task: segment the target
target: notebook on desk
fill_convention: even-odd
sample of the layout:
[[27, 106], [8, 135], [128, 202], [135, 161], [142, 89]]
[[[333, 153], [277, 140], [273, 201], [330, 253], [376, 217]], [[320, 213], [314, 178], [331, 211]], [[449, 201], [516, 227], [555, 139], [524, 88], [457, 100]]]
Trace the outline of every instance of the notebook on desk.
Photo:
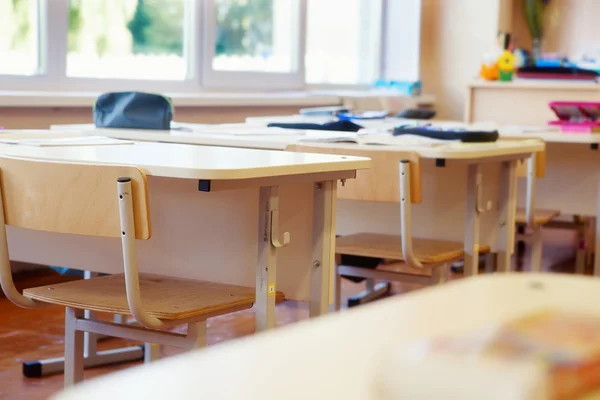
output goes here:
[[209, 125], [192, 127], [188, 126], [185, 131], [177, 132], [178, 135], [200, 135], [205, 134], [231, 136], [270, 136], [293, 135], [304, 134], [304, 130], [298, 129], [290, 129], [276, 128], [239, 126], [239, 123], [234, 126], [227, 126], [232, 124], [225, 124], [221, 125]]
[[454, 141], [442, 140], [429, 138], [413, 135], [393, 136], [387, 133], [373, 134], [362, 134], [358, 133], [352, 134], [351, 133], [345, 134], [336, 132], [336, 134], [331, 134], [327, 135], [323, 134], [320, 137], [316, 135], [308, 135], [304, 138], [299, 140], [299, 142], [328, 143], [351, 143], [363, 145], [405, 146], [423, 146], [430, 147], [454, 143]]

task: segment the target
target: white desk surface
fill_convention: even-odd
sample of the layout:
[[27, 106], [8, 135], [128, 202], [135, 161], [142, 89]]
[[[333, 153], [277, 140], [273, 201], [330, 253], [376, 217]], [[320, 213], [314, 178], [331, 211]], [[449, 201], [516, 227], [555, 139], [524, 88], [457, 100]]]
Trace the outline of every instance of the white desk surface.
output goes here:
[[[410, 380], [395, 368], [394, 356], [414, 342], [429, 337], [462, 333], [503, 323], [537, 311], [552, 308], [600, 315], [597, 305], [600, 301], [600, 281], [589, 277], [557, 274], [531, 274], [515, 273], [484, 275], [413, 292], [306, 322], [222, 344], [91, 380], [54, 397], [59, 400], [199, 398], [214, 399], [364, 399], [369, 400], [398, 398], [381, 396], [380, 384], [382, 376], [392, 379], [401, 387]], [[475, 374], [453, 380], [451, 385], [477, 385]], [[428, 375], [427, 384], [436, 384], [441, 377]], [[421, 399], [413, 392], [412, 396], [400, 398]], [[498, 396], [494, 398], [518, 398]]]
[[[517, 133], [515, 132], [503, 132], [502, 127], [498, 127], [497, 124], [481, 122], [473, 125], [499, 128], [501, 136], [511, 138], [531, 139], [536, 138], [541, 139], [549, 143], [576, 143], [585, 144], [600, 143], [600, 134], [567, 134], [552, 130], [536, 132]], [[252, 117], [246, 118], [246, 124], [253, 127], [266, 126], [270, 123], [278, 122], [281, 123], [318, 123], [320, 124], [335, 121], [336, 117], [303, 116], [305, 115], [299, 115], [276, 116]], [[390, 129], [403, 123], [407, 123], [416, 122], [447, 126], [453, 125], [460, 126], [464, 126], [464, 123], [457, 121], [443, 121], [437, 120], [421, 121], [395, 118], [387, 118], [383, 120], [356, 120], [354, 122], [368, 129]], [[595, 86], [600, 88], [600, 84]]]
[[[268, 117], [249, 117], [246, 124], [232, 124], [210, 125], [184, 123], [180, 125], [201, 131], [205, 127], [211, 130], [220, 130], [224, 131], [229, 127], [233, 129], [240, 129], [244, 127], [254, 130], [265, 126], [272, 121], [283, 122], [297, 122], [324, 123], [334, 121], [332, 117], [308, 117], [300, 115], [290, 115], [292, 116]], [[590, 134], [567, 134], [551, 130], [546, 131], [517, 133], [513, 129], [506, 131], [500, 127], [501, 138], [540, 139], [548, 143], [570, 143], [587, 144], [600, 143], [600, 133]], [[376, 129], [390, 129], [404, 122], [412, 122], [417, 121], [391, 118], [383, 120], [375, 120], [366, 122], [365, 126]], [[82, 131], [95, 129], [94, 124], [66, 124], [50, 126], [52, 130], [67, 131]], [[274, 149], [279, 144], [288, 142], [285, 138], [268, 135], [271, 137], [264, 137], [261, 141], [265, 145], [261, 148]], [[444, 121], [432, 120], [431, 123], [446, 126], [452, 125], [463, 126], [464, 124], [458, 121]], [[171, 131], [172, 136], [192, 136], [191, 132], [183, 132]], [[254, 142], [253, 136], [235, 138], [241, 142]], [[150, 131], [143, 131], [148, 132], [150, 136], [159, 138], [161, 133]], [[489, 126], [487, 122], [474, 125]], [[212, 135], [207, 135], [206, 140], [210, 141]], [[299, 139], [304, 136], [300, 134], [294, 137]]]
[[[93, 135], [98, 135], [130, 140], [160, 142], [193, 144], [209, 146], [219, 146], [279, 150], [284, 150], [288, 145], [298, 144], [300, 140], [306, 139], [312, 135], [330, 135], [335, 138], [347, 132], [300, 131], [294, 130], [290, 132], [274, 128], [265, 128], [247, 127], [254, 133], [247, 135], [227, 134], [225, 129], [222, 133], [203, 133], [199, 131], [192, 132], [179, 130], [163, 131], [123, 129], [85, 129], [78, 132]], [[436, 144], [418, 145], [413, 144], [381, 146], [361, 145], [370, 150], [378, 149], [384, 151], [396, 149], [403, 151], [409, 150], [418, 152], [422, 158], [463, 160], [520, 155], [544, 150], [544, 143], [533, 138], [531, 140], [515, 141], [501, 141], [493, 143], [458, 143], [452, 142]], [[73, 134], [77, 131], [68, 129], [64, 131], [56, 130], [57, 135], [66, 134]], [[358, 145], [335, 143], [336, 147], [348, 146], [355, 149]], [[308, 142], [301, 142], [305, 144], [328, 146], [326, 143]], [[244, 130], [241, 128], [235, 128], [231, 131]], [[263, 133], [259, 133], [260, 129], [264, 129]]]
[[508, 157], [529, 154], [535, 152], [542, 151], [545, 146], [544, 142], [536, 139], [531, 140], [513, 141], [501, 141], [490, 143], [461, 143], [453, 142], [444, 144], [425, 146], [386, 146], [358, 145], [342, 143], [320, 143], [302, 142], [305, 144], [313, 146], [343, 148], [353, 149], [358, 147], [375, 151], [389, 151], [395, 149], [402, 151], [417, 151], [422, 158], [438, 159], [463, 160], [482, 159], [496, 157]]
[[541, 139], [548, 143], [564, 143], [587, 144], [591, 144], [600, 143], [600, 133], [588, 134], [582, 134], [568, 133], [570, 134], [554, 131], [548, 131], [546, 132], [538, 132], [516, 133], [501, 133], [501, 137], [514, 138], [523, 138], [521, 139], [536, 138]]
[[124, 145], [88, 146], [40, 147], [10, 144], [0, 144], [0, 154], [11, 156], [34, 158], [67, 162], [98, 163], [136, 165], [149, 175], [176, 178], [199, 179], [240, 179], [270, 177], [277, 176], [363, 169], [368, 168], [371, 161], [366, 158], [328, 155], [293, 153], [286, 152], [206, 146], [194, 146], [179, 144], [141, 142]]

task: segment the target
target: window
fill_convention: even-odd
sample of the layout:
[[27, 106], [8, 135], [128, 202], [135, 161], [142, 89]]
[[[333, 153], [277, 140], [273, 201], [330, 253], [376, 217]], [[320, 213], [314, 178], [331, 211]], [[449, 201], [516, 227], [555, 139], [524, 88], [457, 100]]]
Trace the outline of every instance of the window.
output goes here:
[[304, 51], [302, 29], [305, 12], [305, 0], [210, 0], [205, 2], [203, 17], [205, 27], [204, 36], [205, 48], [202, 72], [202, 84], [208, 87], [220, 87], [280, 89], [296, 89], [304, 86], [304, 69], [300, 59]]
[[184, 53], [184, 0], [144, 0], [140, 1], [120, 0], [115, 1], [81, 0], [70, 0], [68, 13], [69, 23], [68, 31], [67, 76], [74, 77], [180, 80], [185, 79], [187, 74]]
[[37, 0], [4, 0], [0, 2], [0, 60], [4, 60], [0, 63], [0, 74], [15, 75], [33, 75], [38, 73], [40, 64], [38, 32], [39, 28], [39, 12]]
[[0, 62], [0, 90], [60, 90], [83, 91], [139, 90], [170, 92], [193, 92], [208, 88], [269, 90], [302, 89], [308, 84], [367, 85], [382, 77], [414, 76], [418, 71], [418, 59], [421, 0], [0, 0], [0, 58], [11, 62]]
[[382, 2], [375, 0], [308, 0], [307, 21], [307, 38], [305, 59], [306, 71], [306, 82], [311, 83], [344, 84], [370, 84], [379, 77], [382, 22]]
[[298, 36], [297, 28], [294, 30], [295, 20], [295, 15], [298, 5], [295, 0], [252, 0], [248, 1], [232, 0], [217, 0], [216, 5], [216, 15], [214, 53], [212, 68], [216, 70], [227, 71], [254, 71], [287, 73], [295, 71], [297, 67], [295, 57], [296, 50], [294, 45]]

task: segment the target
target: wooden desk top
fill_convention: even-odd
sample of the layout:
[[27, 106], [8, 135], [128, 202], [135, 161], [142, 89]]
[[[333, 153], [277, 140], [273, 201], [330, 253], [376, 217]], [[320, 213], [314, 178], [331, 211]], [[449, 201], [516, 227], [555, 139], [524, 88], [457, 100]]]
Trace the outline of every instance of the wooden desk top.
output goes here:
[[517, 141], [509, 140], [490, 143], [458, 143], [454, 142], [425, 146], [384, 146], [362, 145], [339, 143], [306, 143], [314, 146], [338, 148], [348, 148], [350, 149], [358, 147], [375, 151], [392, 151], [396, 149], [403, 151], [411, 150], [416, 152], [423, 158], [457, 160], [479, 160], [489, 158], [508, 158], [515, 156], [523, 155], [527, 156], [532, 153], [544, 150], [545, 145], [543, 141], [535, 139]]
[[585, 144], [595, 144], [600, 143], [600, 133], [590, 134], [570, 134], [554, 131], [549, 131], [545, 132], [512, 133], [501, 133], [501, 136], [507, 138], [530, 139], [540, 139], [547, 143], [562, 143]]
[[[85, 129], [78, 132], [94, 135], [98, 135], [130, 140], [193, 144], [209, 146], [221, 146], [258, 149], [285, 150], [288, 145], [295, 144], [300, 140], [307, 139], [308, 135], [330, 135], [335, 138], [346, 133], [342, 132], [302, 131], [281, 132], [285, 130], [271, 130], [275, 128], [265, 128], [260, 134], [262, 128], [250, 127], [246, 128], [253, 134], [227, 134], [225, 129], [222, 133], [208, 133], [173, 130], [166, 132], [158, 131], [123, 129], [94, 129], [90, 125], [90, 129]], [[507, 157], [521, 155], [527, 155], [544, 149], [544, 143], [533, 138], [531, 140], [515, 141], [502, 141], [494, 143], [476, 143], [470, 144], [450, 142], [446, 143], [421, 145], [410, 144], [406, 145], [375, 146], [367, 145], [370, 150], [379, 147], [383, 150], [390, 151], [397, 148], [403, 151], [410, 150], [417, 152], [422, 158], [469, 160], [496, 157]], [[357, 144], [348, 144], [334, 143], [335, 147], [351, 146], [355, 148]], [[243, 127], [236, 127], [231, 130], [243, 132]], [[57, 130], [56, 132], [73, 133], [76, 131], [71, 130], [61, 131]], [[324, 147], [329, 144], [321, 143]]]
[[[559, 274], [493, 274], [470, 278], [401, 295], [292, 326], [240, 339], [151, 364], [142, 368], [135, 368], [87, 381], [53, 398], [63, 400], [191, 398], [272, 400], [281, 399], [376, 399], [397, 397], [381, 397], [378, 384], [382, 375], [395, 381], [406, 379], [395, 367], [393, 356], [422, 339], [483, 329], [550, 308], [600, 315], [597, 305], [600, 301], [600, 281], [590, 277]], [[454, 374], [453, 384], [477, 385], [475, 375], [468, 374], [472, 379], [460, 379]], [[444, 373], [427, 375], [426, 384], [439, 384]], [[415, 394], [410, 399], [421, 398]], [[482, 388], [489, 391], [489, 385]]]
[[[0, 154], [9, 156], [35, 158], [68, 162], [123, 164], [138, 166], [149, 175], [176, 178], [216, 180], [228, 180], [271, 177], [293, 175], [357, 170], [369, 168], [370, 160], [366, 158], [317, 154], [308, 154], [233, 148], [145, 142], [140, 142], [135, 144], [96, 146], [78, 146], [40, 147], [10, 144], [0, 144]], [[10, 133], [6, 133], [2, 138], [9, 138]]]

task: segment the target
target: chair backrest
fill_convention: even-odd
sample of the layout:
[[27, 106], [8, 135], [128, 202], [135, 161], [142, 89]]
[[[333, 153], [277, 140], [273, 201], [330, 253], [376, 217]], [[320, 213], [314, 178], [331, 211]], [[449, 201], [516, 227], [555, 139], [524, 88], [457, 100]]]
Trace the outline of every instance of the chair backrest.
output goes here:
[[117, 179], [122, 176], [131, 178], [136, 239], [145, 240], [150, 238], [151, 232], [146, 175], [136, 167], [127, 166], [54, 162], [41, 160], [0, 157], [0, 184], [6, 225], [29, 229], [52, 232], [82, 235], [120, 238], [121, 234], [117, 185]]
[[357, 171], [356, 179], [348, 180], [344, 186], [339, 185], [337, 190], [338, 198], [345, 199], [361, 200], [383, 202], [400, 202], [399, 181], [399, 163], [403, 160], [410, 160], [410, 175], [411, 203], [417, 204], [422, 201], [420, 156], [416, 152], [392, 150], [388, 148], [372, 146], [368, 148], [356, 145], [326, 144], [292, 144], [285, 150], [308, 153], [319, 153], [366, 157], [372, 160], [370, 169]]

